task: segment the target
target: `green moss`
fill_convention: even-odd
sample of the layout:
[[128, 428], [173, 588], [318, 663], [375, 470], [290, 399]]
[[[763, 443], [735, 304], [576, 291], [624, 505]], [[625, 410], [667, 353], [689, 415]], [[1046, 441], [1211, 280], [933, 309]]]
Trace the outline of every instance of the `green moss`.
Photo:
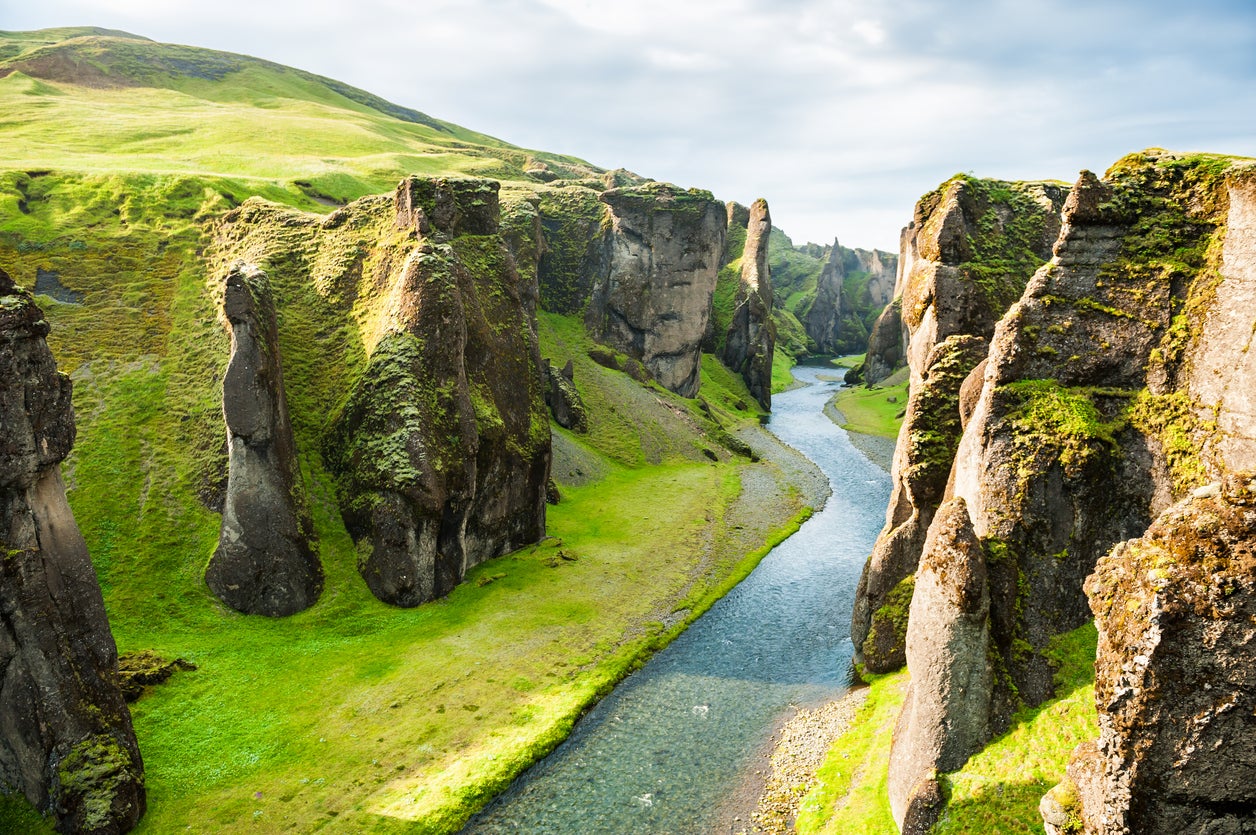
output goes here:
[[886, 597], [886, 602], [873, 613], [869, 632], [863, 646], [864, 655], [876, 655], [880, 657], [889, 657], [905, 649], [910, 606], [914, 590], [914, 572], [897, 583]]
[[1201, 419], [1189, 395], [1184, 392], [1153, 396], [1148, 390], [1142, 390], [1132, 401], [1129, 415], [1131, 424], [1158, 442], [1167, 461], [1175, 496], [1180, 496], [1209, 480], [1204, 456], [1219, 433], [1219, 428], [1215, 422]]
[[[1127, 407], [1133, 391], [1064, 386], [1054, 380], [1021, 380], [1001, 387], [998, 392], [1006, 406], [1005, 419], [1014, 429], [1013, 446], [1020, 461], [1018, 466], [1023, 475], [1043, 471], [1046, 460], [1058, 460], [1067, 475], [1076, 476], [1088, 465], [1120, 452], [1116, 435], [1128, 425]], [[1117, 402], [1115, 409], [1105, 402], [1103, 410], [1098, 404], [1100, 400]]]
[[123, 750], [113, 736], [95, 735], [76, 744], [57, 766], [57, 784], [53, 789], [54, 796], [59, 804], [78, 806], [82, 811], [82, 823], [87, 831], [104, 830], [111, 822], [111, 811], [120, 787], [134, 780], [134, 764], [129, 753]]
[[590, 271], [598, 228], [606, 216], [606, 207], [599, 202], [597, 192], [586, 188], [574, 187], [541, 189], [540, 209], [545, 248], [540, 261], [539, 275], [541, 306], [548, 311], [558, 313], [581, 313], [591, 290]]

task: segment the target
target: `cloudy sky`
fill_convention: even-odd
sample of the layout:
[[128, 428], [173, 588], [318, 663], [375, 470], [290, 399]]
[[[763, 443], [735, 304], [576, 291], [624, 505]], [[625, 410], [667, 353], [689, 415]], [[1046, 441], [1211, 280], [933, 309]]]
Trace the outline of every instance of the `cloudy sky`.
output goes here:
[[720, 199], [768, 198], [775, 222], [795, 238], [893, 250], [917, 197], [957, 171], [1010, 179], [1074, 179], [1081, 167], [1101, 171], [1125, 153], [1151, 146], [1256, 156], [1256, 2], [1249, 0], [601, 0], [37, 0], [0, 0], [0, 30], [96, 24], [156, 39], [246, 53], [337, 78], [408, 106], [526, 147], [573, 154], [605, 167], [625, 167], [649, 177], [712, 190]]

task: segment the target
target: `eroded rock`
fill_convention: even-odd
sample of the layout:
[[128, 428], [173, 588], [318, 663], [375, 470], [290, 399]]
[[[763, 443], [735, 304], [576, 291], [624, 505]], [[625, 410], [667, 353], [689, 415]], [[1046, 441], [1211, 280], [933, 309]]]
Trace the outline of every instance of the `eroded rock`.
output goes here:
[[1100, 728], [1098, 744], [1081, 745], [1068, 772], [1078, 786], [1073, 813], [1093, 835], [1174, 835], [1185, 832], [1243, 833], [1256, 831], [1256, 672], [1251, 663], [1256, 645], [1256, 481], [1250, 473], [1229, 478], [1219, 494], [1186, 500], [1164, 511], [1142, 538], [1122, 543], [1099, 562], [1086, 587], [1099, 631], [1095, 686]]
[[60, 466], [75, 440], [70, 380], [58, 372], [45, 340], [49, 328], [34, 300], [0, 269], [0, 549], [0, 746], [0, 790], [20, 792], [40, 811], [53, 814], [59, 832], [119, 833], [131, 830], [145, 811], [143, 766], [127, 708], [117, 683], [117, 650], [108, 625], [101, 592], [83, 540], [66, 499]]
[[771, 319], [773, 296], [768, 263], [768, 245], [771, 228], [771, 220], [767, 202], [760, 198], [749, 208], [747, 234], [741, 262], [740, 283], [735, 298], [733, 315], [727, 331], [722, 358], [725, 365], [741, 374], [750, 393], [764, 410], [769, 410], [771, 403], [771, 377], [776, 338], [775, 327]]
[[574, 382], [574, 365], [570, 359], [562, 369], [555, 369], [548, 359], [544, 359], [542, 363], [547, 386], [545, 393], [545, 401], [555, 421], [564, 428], [583, 433], [588, 431], [587, 411]]
[[935, 784], [937, 773], [956, 770], [991, 737], [990, 706], [994, 688], [994, 675], [986, 654], [990, 643], [988, 574], [983, 546], [974, 533], [963, 499], [944, 503], [933, 521], [917, 573], [907, 634], [907, 661], [912, 677], [907, 696], [893, 735], [888, 786], [892, 813], [902, 828], [911, 808], [917, 807], [912, 816], [917, 831], [925, 831], [942, 804]]
[[231, 356], [223, 381], [223, 412], [228, 434], [229, 472], [219, 543], [206, 571], [206, 582], [218, 598], [238, 611], [275, 617], [293, 614], [314, 605], [323, 587], [323, 573], [316, 551], [316, 538], [308, 508], [287, 407], [273, 301], [267, 275], [252, 265], [237, 262], [223, 281], [222, 314], [231, 333]]
[[662, 183], [649, 183], [606, 191], [599, 199], [609, 208], [609, 226], [602, 239], [600, 264], [584, 319], [592, 337], [641, 361], [662, 386], [689, 398], [698, 392], [700, 352], [705, 333], [725, 239], [727, 208], [703, 191], [687, 191]]

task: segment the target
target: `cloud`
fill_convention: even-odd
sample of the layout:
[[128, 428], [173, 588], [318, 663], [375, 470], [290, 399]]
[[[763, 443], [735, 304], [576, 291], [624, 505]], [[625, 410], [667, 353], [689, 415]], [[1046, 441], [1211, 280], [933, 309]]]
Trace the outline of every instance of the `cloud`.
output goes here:
[[774, 219], [795, 238], [894, 248], [916, 198], [958, 170], [1003, 177], [1072, 179], [1082, 166], [1101, 171], [1122, 154], [1152, 145], [1256, 155], [1256, 6], [1241, 0], [974, 0], [963, 5], [937, 0], [643, 0], [625, 4], [593, 0], [361, 0], [351, 4], [321, 0], [194, 3], [181, 0], [43, 0], [6, 11], [6, 29], [89, 24], [126, 29], [149, 37], [253, 54], [344, 80], [408, 106], [524, 146], [572, 154], [608, 167], [623, 166], [652, 177], [711, 189], [723, 199], [769, 198]]

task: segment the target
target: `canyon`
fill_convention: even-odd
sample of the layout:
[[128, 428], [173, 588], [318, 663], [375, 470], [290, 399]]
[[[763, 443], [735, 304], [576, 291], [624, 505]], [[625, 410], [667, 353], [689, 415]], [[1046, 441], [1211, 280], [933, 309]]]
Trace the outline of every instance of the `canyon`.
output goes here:
[[[1031, 804], [1049, 833], [1249, 832], [1253, 818], [1251, 637], [1256, 450], [1251, 343], [1256, 327], [1256, 166], [1246, 159], [1148, 149], [1068, 183], [953, 176], [918, 200], [895, 253], [790, 242], [761, 198], [747, 205], [572, 158], [518, 148], [319, 77], [249, 58], [88, 29], [34, 34], [0, 58], [0, 92], [80, 108], [84, 122], [47, 122], [49, 159], [0, 174], [0, 475], [5, 629], [0, 630], [0, 825], [82, 832], [159, 831], [184, 826], [454, 830], [566, 737], [582, 714], [705, 611], [821, 502], [806, 464], [780, 451], [761, 428], [796, 359], [865, 352], [845, 378], [874, 392], [897, 373], [909, 381], [885, 517], [847, 611], [856, 676], [911, 675], [887, 748], [881, 803], [903, 833], [962, 825], [954, 788], [968, 764], [1061, 695], [1055, 649], [1093, 621], [1094, 739], [1082, 739]], [[146, 130], [150, 101], [177, 96], [191, 126], [210, 111], [251, 125], [288, 106], [328, 115], [302, 136], [313, 161], [297, 172], [250, 128], [210, 142], [193, 127], [151, 159], [118, 151], [116, 170], [86, 166], [80, 147], [95, 90], [115, 93], [112, 130]], [[119, 689], [118, 646], [194, 661], [128, 708]], [[341, 154], [346, 124], [367, 125], [400, 163], [391, 167]], [[257, 78], [285, 94], [255, 107]]]

